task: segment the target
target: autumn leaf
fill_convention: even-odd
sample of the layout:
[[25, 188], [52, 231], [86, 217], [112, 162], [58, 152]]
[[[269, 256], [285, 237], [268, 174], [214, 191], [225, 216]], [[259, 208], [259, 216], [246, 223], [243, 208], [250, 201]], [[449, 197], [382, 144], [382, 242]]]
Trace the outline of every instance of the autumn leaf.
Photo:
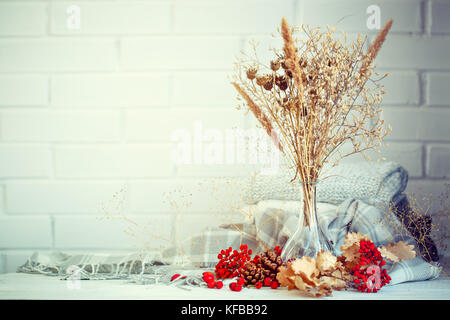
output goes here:
[[383, 258], [396, 262], [413, 259], [416, 255], [413, 245], [408, 245], [405, 241], [400, 241], [395, 244], [390, 243], [388, 246], [382, 246], [379, 250]]
[[322, 250], [317, 254], [316, 261], [317, 268], [323, 273], [331, 271], [335, 268], [337, 262], [337, 258], [330, 253], [330, 252]]
[[341, 290], [346, 287], [347, 287], [347, 282], [341, 279], [333, 277], [326, 276], [322, 276], [321, 278], [320, 276], [320, 283], [323, 284], [327, 284], [331, 288], [335, 290]]
[[358, 233], [352, 232], [348, 233], [347, 233], [344, 240], [344, 244], [341, 247], [341, 251], [345, 251], [348, 248], [356, 244], [357, 244], [359, 248], [359, 242], [362, 240], [370, 241], [370, 237], [369, 239], [368, 235], [364, 235], [359, 232]]
[[298, 259], [297, 259], [291, 263], [291, 267], [295, 274], [298, 275], [302, 272], [306, 277], [311, 278], [315, 277], [318, 273], [318, 271], [316, 267], [316, 263], [315, 259], [307, 256], [303, 256], [302, 258]]
[[284, 287], [288, 287], [288, 291], [295, 288], [294, 277], [295, 279], [295, 274], [290, 266], [290, 263], [288, 263], [288, 267], [281, 266], [278, 273], [277, 274], [276, 278], [280, 285]]
[[318, 286], [318, 279], [316, 278], [319, 274], [319, 270], [317, 268], [315, 259], [307, 256], [303, 256], [302, 258], [298, 259], [291, 263], [291, 267], [295, 274], [303, 279], [304, 282], [312, 286]]

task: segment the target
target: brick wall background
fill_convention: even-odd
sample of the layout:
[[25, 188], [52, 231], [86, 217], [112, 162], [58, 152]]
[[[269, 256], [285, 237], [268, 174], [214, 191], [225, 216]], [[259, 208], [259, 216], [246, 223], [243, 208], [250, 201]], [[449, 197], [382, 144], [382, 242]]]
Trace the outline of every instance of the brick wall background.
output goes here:
[[[345, 17], [337, 26], [352, 36], [359, 32], [369, 34], [372, 39], [377, 32], [366, 28], [367, 6], [374, 4], [380, 6], [382, 25], [389, 17], [394, 19], [393, 28], [377, 60], [380, 70], [392, 72], [385, 85], [388, 92], [384, 101], [384, 118], [394, 128], [388, 139], [391, 146], [383, 151], [383, 156], [401, 163], [410, 173], [409, 192], [440, 194], [450, 179], [450, 1], [418, 0], [271, 0], [216, 0], [110, 1], [0, 1], [0, 272], [12, 272], [33, 251], [60, 250], [75, 252], [103, 250], [120, 251], [137, 245], [138, 241], [123, 232], [124, 221], [116, 219], [105, 219], [99, 203], [112, 199], [114, 193], [126, 187], [126, 211], [137, 221], [148, 223], [151, 230], [169, 239], [174, 238], [174, 209], [161, 200], [178, 184], [190, 191], [204, 177], [246, 175], [247, 166], [215, 165], [176, 166], [170, 162], [171, 147], [170, 136], [174, 129], [183, 128], [191, 130], [195, 119], [212, 128], [251, 128], [255, 122], [235, 109], [236, 97], [226, 76], [231, 73], [234, 58], [251, 37], [265, 43], [284, 15], [290, 23], [318, 25], [332, 24]], [[182, 234], [200, 227], [195, 221], [210, 221], [214, 201], [198, 192], [192, 196], [198, 200], [189, 209], [189, 217], [177, 233]], [[72, 30], [67, 27], [67, 8], [73, 3], [81, 9], [80, 29]], [[164, 246], [164, 240], [152, 239], [151, 247]]]

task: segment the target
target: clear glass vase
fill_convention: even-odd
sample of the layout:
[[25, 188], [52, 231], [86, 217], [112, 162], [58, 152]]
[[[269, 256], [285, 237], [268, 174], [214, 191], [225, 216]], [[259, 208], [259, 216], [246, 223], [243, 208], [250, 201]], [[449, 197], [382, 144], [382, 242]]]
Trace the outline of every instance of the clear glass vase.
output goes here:
[[335, 251], [331, 243], [321, 229], [318, 222], [316, 199], [316, 188], [317, 182], [302, 182], [301, 185], [303, 196], [303, 203], [302, 212], [299, 213], [296, 228], [285, 244], [282, 251], [281, 257], [285, 262], [292, 258], [307, 256], [315, 258], [318, 252], [322, 250], [328, 251], [335, 255]]

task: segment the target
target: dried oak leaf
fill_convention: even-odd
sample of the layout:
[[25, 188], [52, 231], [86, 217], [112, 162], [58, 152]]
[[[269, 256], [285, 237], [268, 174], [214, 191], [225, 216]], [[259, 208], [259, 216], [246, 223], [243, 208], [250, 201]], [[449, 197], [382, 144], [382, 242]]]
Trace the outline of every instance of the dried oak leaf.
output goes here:
[[319, 275], [319, 271], [316, 266], [316, 262], [315, 259], [307, 256], [304, 256], [299, 259], [294, 260], [291, 264], [291, 267], [296, 276], [300, 276], [303, 280], [303, 281], [312, 286], [316, 286], [319, 284], [317, 277]]
[[327, 284], [331, 289], [336, 290], [342, 290], [342, 289], [347, 287], [347, 282], [342, 279], [334, 277], [327, 276], [324, 276], [320, 277], [320, 283], [323, 284]]
[[358, 244], [354, 244], [348, 247], [343, 251], [342, 256], [344, 259], [342, 262], [346, 270], [350, 270], [358, 264], [360, 260], [361, 254], [359, 251], [360, 247], [358, 242]]
[[354, 280], [352, 275], [344, 266], [341, 262], [337, 262], [336, 267], [336, 268], [330, 275], [330, 276], [341, 279], [347, 282], [350, 282]]
[[299, 276], [295, 276], [294, 283], [296, 288], [302, 291], [309, 292], [311, 288], [311, 286], [307, 285], [303, 280], [303, 278]]
[[390, 243], [388, 246], [382, 246], [379, 250], [383, 258], [396, 262], [413, 259], [416, 255], [413, 245], [408, 245], [405, 241], [400, 241], [395, 244]]
[[343, 264], [347, 271], [351, 270], [354, 267], [359, 263], [361, 255], [359, 252], [360, 246], [360, 241], [363, 240], [370, 241], [370, 238], [366, 235], [361, 234], [360, 232], [356, 233], [352, 232], [346, 234], [345, 238], [344, 243], [341, 247], [342, 254], [341, 256]]
[[330, 253], [330, 252], [322, 250], [323, 251], [318, 252], [316, 259], [316, 265], [320, 272], [324, 273], [333, 271], [335, 269], [337, 261], [337, 258]]
[[371, 239], [367, 236], [369, 235], [364, 235], [359, 232], [358, 233], [352, 232], [348, 233], [347, 233], [344, 240], [344, 244], [341, 247], [342, 252], [343, 251], [352, 246], [356, 244], [357, 244], [359, 248], [359, 242], [362, 240], [370, 241]]
[[291, 267], [290, 268], [291, 263], [287, 263], [287, 267], [282, 266], [279, 268], [279, 272], [277, 274], [276, 278], [280, 285], [284, 287], [284, 286], [288, 287], [288, 291], [295, 288], [294, 278], [295, 280], [295, 274]]
[[332, 292], [332, 290], [331, 286], [326, 283], [324, 283], [318, 284], [313, 286], [304, 281], [305, 279], [301, 276], [296, 275], [294, 280], [295, 286], [297, 289], [309, 295], [317, 297], [320, 297], [324, 295], [330, 296]]

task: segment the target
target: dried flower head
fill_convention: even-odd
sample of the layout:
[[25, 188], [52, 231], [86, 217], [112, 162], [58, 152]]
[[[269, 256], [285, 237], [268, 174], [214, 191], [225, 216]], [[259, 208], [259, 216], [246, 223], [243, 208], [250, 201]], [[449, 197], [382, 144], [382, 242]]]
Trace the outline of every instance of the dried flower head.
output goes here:
[[276, 59], [278, 60], [272, 61], [271, 62], [271, 70], [276, 72], [277, 71], [279, 70], [281, 64], [280, 60]]
[[252, 67], [248, 68], [248, 69], [246, 73], [248, 79], [251, 80], [255, 79], [257, 73], [257, 69], [253, 67]]

